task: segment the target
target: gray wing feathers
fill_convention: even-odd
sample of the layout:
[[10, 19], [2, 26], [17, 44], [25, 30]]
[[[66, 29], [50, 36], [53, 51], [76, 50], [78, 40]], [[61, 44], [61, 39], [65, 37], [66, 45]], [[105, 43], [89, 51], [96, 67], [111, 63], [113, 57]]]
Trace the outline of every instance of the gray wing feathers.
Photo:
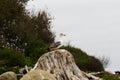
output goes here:
[[59, 41], [54, 43], [49, 47], [52, 48], [56, 48], [61, 45], [61, 42]]

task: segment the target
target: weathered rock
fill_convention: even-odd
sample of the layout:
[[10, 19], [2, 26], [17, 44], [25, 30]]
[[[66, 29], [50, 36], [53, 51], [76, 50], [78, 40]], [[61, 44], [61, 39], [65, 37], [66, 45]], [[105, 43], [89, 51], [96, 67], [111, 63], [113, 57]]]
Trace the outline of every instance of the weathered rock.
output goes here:
[[94, 76], [83, 73], [77, 66], [75, 63], [74, 59], [70, 52], [67, 52], [69, 51], [63, 49], [59, 49], [59, 50], [52, 51], [44, 54], [44, 55], [40, 57], [36, 64], [36, 68], [35, 66], [34, 69], [39, 69], [49, 72], [54, 75], [57, 80], [100, 80], [100, 79]]
[[17, 80], [17, 76], [16, 75], [14, 72], [8, 71], [10, 72], [6, 72], [0, 75], [0, 80]]
[[19, 80], [56, 80], [55, 77], [51, 74], [45, 71], [41, 70], [32, 70], [30, 71]]

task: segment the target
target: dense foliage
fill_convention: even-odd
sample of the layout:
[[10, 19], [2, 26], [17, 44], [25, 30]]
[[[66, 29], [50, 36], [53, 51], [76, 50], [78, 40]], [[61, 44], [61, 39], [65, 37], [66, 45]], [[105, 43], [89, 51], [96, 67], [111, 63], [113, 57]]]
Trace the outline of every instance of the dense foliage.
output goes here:
[[105, 80], [120, 80], [120, 75], [110, 74], [112, 73], [106, 72], [105, 73], [98, 75], [97, 76], [104, 79]]
[[103, 65], [101, 63], [98, 59], [93, 56], [90, 56], [85, 53], [87, 52], [83, 52], [81, 49], [73, 47], [69, 45], [68, 46], [64, 46], [63, 48], [71, 52], [73, 55], [75, 59], [76, 63], [81, 70], [86, 71], [96, 71], [94, 72], [100, 71], [104, 71]]
[[[0, 44], [1, 48], [14, 48], [22, 52], [22, 54], [25, 50], [25, 48], [27, 45], [28, 47], [31, 42], [35, 42], [36, 40], [40, 40], [44, 42], [45, 43], [50, 43], [54, 41], [54, 35], [51, 31], [50, 28], [51, 30], [51, 20], [50, 15], [49, 17], [45, 11], [43, 11], [39, 12], [38, 16], [32, 16], [31, 18], [25, 9], [23, 4], [18, 0], [1, 0], [0, 3], [0, 11], [1, 9], [0, 14]], [[28, 52], [27, 54], [29, 54]]]
[[[7, 56], [7, 55], [14, 56], [14, 58], [13, 57], [9, 57], [13, 59], [15, 58], [15, 55], [17, 59], [18, 58], [21, 56], [19, 54], [23, 55], [29, 60], [25, 60], [27, 61], [26, 64], [32, 64], [32, 62], [34, 63], [38, 58], [41, 55], [45, 52], [46, 52], [47, 48], [50, 43], [54, 42], [54, 37], [56, 36], [52, 33], [51, 28], [51, 19], [50, 15], [49, 15], [44, 11], [39, 12], [37, 16], [35, 15], [30, 16], [28, 11], [25, 10], [25, 3], [29, 0], [0, 0], [0, 35], [0, 57], [8, 57]], [[2, 58], [1, 58], [0, 62], [1, 66], [3, 63]], [[15, 65], [11, 63], [12, 64], [6, 65], [9, 66], [15, 66]], [[25, 61], [24, 61], [18, 66], [22, 66]], [[8, 62], [4, 62], [5, 66], [7, 63]], [[18, 53], [18, 55], [15, 54]]]
[[0, 66], [11, 66], [9, 67], [18, 66], [24, 66], [25, 64], [25, 56], [19, 52], [15, 50], [11, 49], [4, 49], [0, 50]]

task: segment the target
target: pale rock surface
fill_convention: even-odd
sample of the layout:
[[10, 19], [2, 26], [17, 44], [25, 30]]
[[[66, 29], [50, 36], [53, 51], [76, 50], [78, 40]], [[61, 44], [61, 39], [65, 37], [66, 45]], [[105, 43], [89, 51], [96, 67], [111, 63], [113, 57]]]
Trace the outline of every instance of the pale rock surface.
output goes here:
[[74, 57], [71, 55], [71, 53], [66, 50], [62, 49], [57, 49], [59, 50], [56, 50], [46, 53], [38, 59], [38, 60], [34, 68], [32, 69], [40, 69], [48, 72], [54, 75], [54, 77], [58, 80], [103, 80], [99, 78], [92, 75], [87, 74], [83, 72], [79, 69], [75, 63]]
[[37, 69], [38, 70], [32, 70], [30, 71], [19, 80], [56, 80], [53, 75], [45, 71]]
[[10, 72], [6, 72], [0, 75], [0, 80], [17, 80], [17, 76], [14, 72], [8, 71]]

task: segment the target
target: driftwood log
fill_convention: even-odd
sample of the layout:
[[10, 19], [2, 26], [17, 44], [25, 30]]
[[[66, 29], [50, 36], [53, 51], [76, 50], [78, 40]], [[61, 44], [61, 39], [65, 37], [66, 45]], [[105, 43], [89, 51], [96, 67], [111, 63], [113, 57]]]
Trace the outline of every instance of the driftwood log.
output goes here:
[[71, 55], [71, 53], [66, 50], [62, 49], [60, 49], [46, 53], [39, 58], [34, 68], [32, 69], [39, 69], [44, 70], [52, 74], [53, 74], [54, 77], [58, 80], [103, 80], [99, 78], [89, 74], [87, 74], [83, 72], [79, 69], [75, 63], [74, 57]]

